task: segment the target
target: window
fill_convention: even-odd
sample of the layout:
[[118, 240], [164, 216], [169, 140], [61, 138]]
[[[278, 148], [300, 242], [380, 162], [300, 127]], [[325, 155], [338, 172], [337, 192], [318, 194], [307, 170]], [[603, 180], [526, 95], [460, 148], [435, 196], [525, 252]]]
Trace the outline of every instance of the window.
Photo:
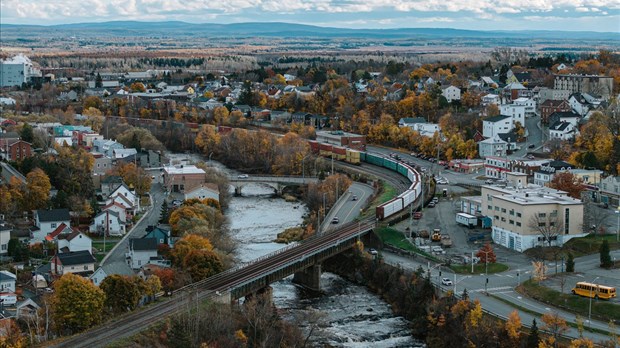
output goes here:
[[515, 213], [513, 209], [512, 208], [509, 212], [510, 215], [514, 216], [514, 212]]
[[504, 222], [507, 220], [503, 217], [501, 217], [501, 221]]
[[521, 224], [520, 222], [516, 222], [516, 226], [519, 226], [520, 228]]
[[495, 206], [495, 211], [499, 211], [501, 209], [497, 206]]
[[488, 205], [488, 209], [491, 210], [494, 208], [490, 205]]
[[504, 208], [502, 208], [501, 211], [502, 213], [506, 213], [506, 209]]
[[540, 213], [539, 212], [538, 217], [543, 218], [547, 217], [546, 216], [546, 213]]
[[518, 218], [522, 217], [522, 214], [517, 212], [516, 215]]
[[514, 220], [509, 220], [509, 224], [514, 225]]
[[546, 225], [546, 223], [544, 222], [539, 222], [538, 225], [538, 227], [545, 227]]
[[495, 220], [499, 220], [499, 216], [495, 215], [494, 218]]
[[88, 270], [88, 265], [84, 265], [84, 270]]
[[56, 228], [57, 226], [57, 224], [55, 223], [51, 223], [51, 228]]

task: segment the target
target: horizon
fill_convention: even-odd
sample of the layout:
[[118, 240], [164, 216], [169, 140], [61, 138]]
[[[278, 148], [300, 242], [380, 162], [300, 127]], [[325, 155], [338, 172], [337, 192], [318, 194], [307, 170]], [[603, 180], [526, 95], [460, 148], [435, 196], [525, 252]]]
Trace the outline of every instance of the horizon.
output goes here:
[[6, 23], [0, 22], [0, 28], [2, 25], [13, 26], [55, 27], [60, 26], [117, 23], [142, 23], [146, 24], [159, 23], [182, 23], [192, 25], [224, 25], [247, 24], [284, 24], [308, 26], [313, 27], [329, 29], [346, 30], [405, 30], [410, 29], [414, 30], [421, 29], [453, 30], [479, 32], [526, 32], [530, 31], [541, 32], [586, 32], [597, 33], [616, 34], [620, 35], [620, 31], [613, 31], [587, 30], [582, 28], [554, 29], [535, 29], [531, 28], [519, 29], [478, 29], [447, 26], [428, 27], [422, 26], [409, 26], [380, 28], [368, 27], [349, 27], [329, 25], [323, 25], [308, 23], [297, 23], [282, 21], [258, 21], [236, 22], [223, 23], [213, 22], [193, 22], [181, 20], [173, 20], [149, 21], [126, 19], [116, 19], [112, 20], [92, 21], [70, 22], [53, 24], [27, 23]]
[[264, 0], [256, 4], [243, 0], [234, 0], [224, 3], [201, 1], [171, 4], [164, 0], [129, 0], [122, 2], [115, 0], [86, 0], [79, 2], [68, 0], [51, 0], [43, 3], [37, 0], [3, 0], [0, 4], [0, 23], [8, 25], [39, 25], [48, 26], [68, 24], [98, 23], [119, 21], [160, 22], [180, 21], [192, 24], [226, 24], [282, 22], [342, 29], [386, 29], [433, 28], [484, 31], [521, 31], [532, 30], [561, 31], [620, 32], [620, 7], [616, 0], [562, 0], [555, 2], [536, 0], [524, 3], [513, 0], [500, 0], [480, 1], [456, 0], [449, 2], [410, 0], [383, 0], [377, 3], [368, 3], [356, 0], [310, 0], [285, 3], [278, 0]]

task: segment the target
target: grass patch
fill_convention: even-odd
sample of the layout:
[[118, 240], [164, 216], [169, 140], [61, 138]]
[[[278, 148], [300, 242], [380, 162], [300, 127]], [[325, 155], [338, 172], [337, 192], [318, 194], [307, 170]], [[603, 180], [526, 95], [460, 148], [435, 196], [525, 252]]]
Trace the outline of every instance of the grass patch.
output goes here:
[[[590, 303], [590, 298], [582, 297], [577, 295], [561, 293], [557, 291], [543, 286], [532, 280], [527, 280], [517, 287], [517, 291], [536, 300], [549, 304], [556, 307], [564, 309], [575, 314], [583, 315], [588, 312]], [[608, 301], [591, 299], [592, 309], [592, 317], [599, 320], [606, 322], [611, 319], [616, 321], [620, 320], [620, 306]], [[565, 286], [569, 287], [572, 285], [568, 284]]]
[[375, 229], [375, 233], [380, 237], [383, 243], [397, 248], [415, 253], [426, 257], [430, 259], [438, 262], [438, 260], [433, 256], [419, 249], [410, 243], [401, 232], [391, 228], [387, 227], [380, 227]]
[[[490, 292], [489, 296], [514, 308], [526, 313], [536, 316], [543, 314], [530, 309], [524, 307], [507, 300], [491, 293]], [[607, 335], [611, 334], [607, 331], [603, 330], [594, 328], [590, 328], [584, 324], [583, 329], [586, 331]], [[572, 322], [567, 321], [566, 324], [571, 327], [577, 329], [579, 328], [577, 324]]]
[[375, 200], [377, 204], [378, 205], [382, 204], [397, 196], [397, 192], [396, 189], [392, 186], [382, 181], [383, 189], [383, 191], [381, 195]]
[[569, 252], [573, 254], [574, 257], [577, 257], [599, 253], [600, 246], [604, 239], [608, 241], [611, 250], [620, 249], [620, 242], [616, 242], [616, 235], [595, 235], [591, 234], [587, 236], [578, 238], [574, 238], [565, 243], [562, 248], [558, 247], [537, 247], [526, 250], [525, 254], [530, 257], [535, 258], [541, 258], [545, 260], [551, 260], [560, 259], [563, 255], [566, 259]]
[[[483, 274], [487, 270], [487, 266], [484, 263], [474, 264], [474, 273], [471, 272], [471, 265], [451, 265], [450, 268], [455, 272], [461, 274]], [[509, 266], [501, 263], [488, 263], [488, 274], [499, 273], [509, 270]]]
[[92, 243], [92, 247], [104, 253], [106, 253], [110, 251], [118, 241], [106, 241], [105, 246], [105, 251], [103, 250], [104, 246], [104, 245], [103, 241], [93, 241]]

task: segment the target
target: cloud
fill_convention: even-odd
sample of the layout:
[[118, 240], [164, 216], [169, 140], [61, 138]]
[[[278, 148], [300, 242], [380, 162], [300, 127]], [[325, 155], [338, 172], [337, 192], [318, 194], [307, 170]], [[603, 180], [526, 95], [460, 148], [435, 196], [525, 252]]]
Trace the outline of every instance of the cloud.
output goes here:
[[[451, 23], [462, 21], [466, 23], [472, 18], [494, 20], [505, 17], [524, 19], [537, 13], [565, 13], [569, 17], [580, 16], [596, 13], [602, 15], [620, 13], [620, 0], [428, 0], [228, 0], [224, 1], [212, 0], [47, 0], [1, 0], [0, 5], [0, 17], [3, 23], [32, 23], [39, 24], [43, 21], [48, 24], [93, 21], [124, 20], [183, 20], [195, 22], [214, 20], [221, 22], [230, 22], [239, 18], [247, 18], [251, 21], [292, 21], [293, 17], [300, 21], [317, 23], [324, 22], [326, 17], [346, 15], [342, 20], [343, 24], [352, 21], [365, 21], [378, 25], [400, 23], [398, 19], [382, 23], [376, 21], [379, 12], [383, 18], [423, 17], [426, 23], [438, 22]], [[523, 23], [524, 28], [528, 27], [527, 23]]]

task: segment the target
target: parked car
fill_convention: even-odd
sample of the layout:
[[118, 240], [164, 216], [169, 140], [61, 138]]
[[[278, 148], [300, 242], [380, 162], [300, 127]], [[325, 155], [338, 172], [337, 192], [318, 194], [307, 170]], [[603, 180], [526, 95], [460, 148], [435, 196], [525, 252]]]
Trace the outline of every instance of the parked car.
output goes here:
[[415, 212], [413, 215], [413, 219], [421, 219], [423, 215], [422, 212]]
[[377, 249], [376, 251], [374, 248], [371, 248], [367, 251], [372, 255], [378, 255]]
[[331, 222], [333, 224], [337, 224], [339, 223], [339, 219], [338, 217], [334, 217]]
[[435, 203], [431, 201], [427, 206], [429, 208], [433, 208], [435, 207]]
[[534, 148], [537, 146], [535, 144], [531, 144], [527, 147], [530, 148]]
[[237, 178], [242, 179], [248, 178], [250, 177], [246, 174], [241, 174], [237, 176], [239, 177]]
[[453, 284], [453, 282], [448, 278], [442, 278], [441, 280], [441, 284], [447, 286], [452, 286]]

